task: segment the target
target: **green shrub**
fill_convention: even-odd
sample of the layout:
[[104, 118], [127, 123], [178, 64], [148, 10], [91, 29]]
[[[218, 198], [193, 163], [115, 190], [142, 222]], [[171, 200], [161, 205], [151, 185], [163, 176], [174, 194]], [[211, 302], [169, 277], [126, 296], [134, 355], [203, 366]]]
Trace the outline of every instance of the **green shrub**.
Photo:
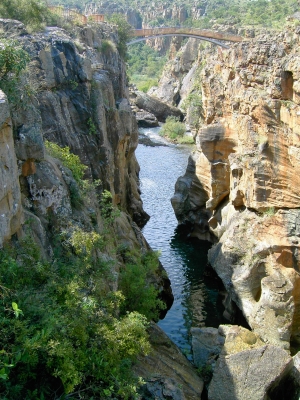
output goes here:
[[143, 43], [138, 43], [133, 45], [129, 46], [128, 51], [128, 74], [131, 82], [135, 84], [140, 91], [146, 92], [153, 86], [157, 86], [160, 77], [163, 69], [167, 61], [167, 57], [162, 55], [157, 51], [156, 51], [149, 46]]
[[26, 82], [21, 82], [24, 84], [21, 84], [20, 78], [30, 59], [29, 55], [16, 41], [1, 39], [0, 42], [0, 89], [7, 95], [10, 105], [13, 106], [19, 104], [22, 100], [26, 100], [30, 95], [31, 86]]
[[81, 163], [80, 158], [76, 155], [70, 152], [68, 147], [63, 148], [52, 142], [45, 141], [45, 145], [47, 150], [51, 156], [60, 160], [66, 167], [70, 169], [76, 182], [79, 183], [81, 182], [85, 171], [87, 167]]
[[163, 136], [169, 138], [173, 140], [183, 136], [185, 134], [186, 130], [185, 124], [179, 121], [178, 118], [171, 116], [172, 117], [167, 117], [166, 121], [161, 130], [160, 133]]
[[127, 59], [127, 43], [131, 37], [132, 30], [132, 26], [128, 23], [124, 15], [120, 14], [113, 14], [107, 17], [107, 18], [110, 23], [117, 25], [118, 37], [118, 41], [117, 48], [122, 58]]
[[92, 135], [98, 134], [97, 133], [97, 129], [95, 124], [92, 118], [90, 117], [87, 122], [89, 134]]
[[3, 79], [7, 78], [8, 76], [12, 74], [17, 77], [18, 77], [25, 68], [30, 58], [27, 52], [20, 47], [16, 41], [10, 40], [1, 39], [0, 46], [0, 78]]
[[191, 107], [199, 109], [199, 110], [202, 109], [202, 104], [203, 106], [202, 99], [202, 95], [200, 91], [195, 92], [189, 93], [189, 94], [184, 101], [182, 105], [182, 109], [186, 111], [189, 107]]
[[0, 18], [6, 18], [15, 19], [20, 21], [24, 23], [28, 28], [31, 31], [39, 30], [45, 26], [45, 24], [55, 21], [55, 17], [48, 8], [46, 2], [38, 0], [1, 0], [0, 7]]
[[127, 252], [125, 255], [125, 260], [127, 260], [125, 268], [121, 270], [120, 277], [120, 288], [125, 297], [125, 300], [121, 309], [123, 313], [127, 311], [137, 311], [145, 316], [149, 319], [158, 320], [159, 314], [161, 310], [166, 308], [166, 306], [158, 297], [158, 291], [152, 283], [150, 282], [151, 278], [158, 268], [158, 254], [152, 251], [148, 251], [142, 258], [140, 255]]
[[107, 40], [103, 39], [101, 45], [100, 52], [106, 55], [108, 55], [116, 51], [116, 49], [115, 42], [114, 44], [111, 40]]
[[177, 138], [177, 143], [182, 144], [188, 144], [190, 145], [195, 143], [193, 136], [185, 136]]
[[204, 381], [204, 382], [206, 385], [211, 381], [213, 374], [213, 370], [211, 365], [209, 364], [206, 365], [198, 368], [197, 371], [199, 375]]
[[101, 216], [103, 217], [105, 226], [107, 227], [111, 227], [116, 218], [120, 215], [120, 210], [116, 207], [113, 204], [112, 194], [107, 190], [104, 190], [101, 195], [100, 204]]
[[135, 82], [137, 86], [138, 90], [143, 91], [141, 92], [147, 93], [150, 88], [158, 85], [158, 80], [156, 79], [146, 79], [146, 80], [138, 82]]
[[266, 210], [264, 210], [262, 214], [267, 216], [270, 217], [274, 216], [276, 214], [276, 210], [275, 207], [271, 207], [267, 208]]
[[31, 238], [27, 237], [15, 247], [9, 247], [0, 251], [0, 399], [13, 400], [26, 399], [30, 400], [60, 398], [67, 394], [73, 399], [72, 391], [75, 397], [83, 399], [99, 398], [104, 399], [112, 397], [126, 399], [135, 398], [138, 382], [131, 373], [131, 364], [139, 354], [147, 354], [150, 348], [146, 331], [147, 322], [145, 317], [135, 312], [124, 313], [123, 317], [118, 317], [118, 310], [125, 297], [119, 292], [109, 292], [106, 285], [110, 278], [108, 264], [97, 257], [97, 249], [101, 248], [101, 237], [94, 232], [84, 232], [78, 228], [71, 233], [67, 231], [60, 236], [61, 241], [57, 243], [60, 253], [48, 262], [42, 261], [38, 249]]

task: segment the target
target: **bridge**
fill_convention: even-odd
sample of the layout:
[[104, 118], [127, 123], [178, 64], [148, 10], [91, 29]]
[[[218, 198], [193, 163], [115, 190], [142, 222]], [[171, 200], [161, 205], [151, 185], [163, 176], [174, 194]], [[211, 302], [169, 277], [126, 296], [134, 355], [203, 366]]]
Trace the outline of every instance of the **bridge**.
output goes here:
[[[230, 42], [240, 42], [244, 40], [244, 38], [240, 36], [206, 29], [202, 29], [182, 27], [161, 27], [159, 28], [131, 29], [131, 35], [136, 38], [129, 41], [126, 45], [131, 45], [149, 39], [166, 36], [177, 36], [190, 37], [207, 41], [224, 48], [228, 48], [230, 47], [219, 40]], [[97, 9], [90, 8], [86, 8], [85, 14], [81, 14], [77, 10], [62, 6], [49, 6], [48, 8], [53, 12], [57, 14], [64, 19], [74, 22], [76, 21], [82, 24], [86, 25], [89, 20], [96, 23], [103, 23], [105, 19], [103, 14], [97, 14]]]
[[220, 32], [206, 29], [188, 28], [178, 27], [162, 27], [160, 28], [154, 28], [136, 29], [132, 31], [132, 36], [139, 38], [131, 40], [126, 45], [131, 45], [142, 41], [158, 37], [169, 36], [179, 36], [190, 37], [210, 42], [214, 44], [226, 48], [230, 48], [228, 46], [218, 40], [233, 42], [240, 42], [244, 40], [244, 38], [240, 36], [227, 33]]

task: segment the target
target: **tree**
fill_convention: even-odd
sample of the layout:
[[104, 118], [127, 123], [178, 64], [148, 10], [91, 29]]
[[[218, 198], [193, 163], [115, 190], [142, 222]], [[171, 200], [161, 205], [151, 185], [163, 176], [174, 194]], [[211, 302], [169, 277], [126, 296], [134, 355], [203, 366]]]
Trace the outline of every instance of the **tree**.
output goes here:
[[5, 18], [15, 19], [20, 21], [27, 25], [32, 30], [38, 29], [47, 22], [50, 15], [49, 10], [45, 2], [37, 0], [1, 0], [0, 7], [0, 17]]
[[132, 36], [132, 31], [133, 29], [131, 25], [129, 24], [124, 16], [120, 14], [112, 14], [108, 19], [109, 22], [117, 25], [119, 42], [118, 43], [117, 47], [120, 54], [123, 59], [127, 59], [127, 43]]
[[0, 43], [0, 79], [6, 79], [9, 75], [13, 74], [17, 76], [21, 73], [21, 71], [25, 69], [26, 65], [29, 60], [29, 54], [19, 46], [14, 41], [2, 40]]

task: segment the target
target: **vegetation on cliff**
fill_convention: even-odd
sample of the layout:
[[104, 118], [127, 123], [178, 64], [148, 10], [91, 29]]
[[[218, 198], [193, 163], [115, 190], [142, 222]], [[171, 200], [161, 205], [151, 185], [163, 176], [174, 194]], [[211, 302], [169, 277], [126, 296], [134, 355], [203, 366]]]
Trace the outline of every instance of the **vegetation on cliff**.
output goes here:
[[108, 21], [113, 24], [117, 25], [118, 35], [118, 42], [117, 47], [120, 54], [123, 59], [127, 59], [127, 43], [129, 40], [131, 36], [132, 26], [127, 22], [125, 17], [123, 15], [119, 14], [112, 14], [111, 16], [107, 17]]
[[[0, 89], [4, 91], [8, 97], [11, 104], [12, 105], [16, 104], [22, 98], [21, 93], [20, 77], [21, 73], [25, 70], [27, 64], [30, 58], [28, 53], [23, 49], [19, 46], [17, 42], [12, 40], [4, 40], [2, 39], [0, 43]], [[21, 91], [23, 96], [25, 91]]]
[[2, 0], [0, 4], [0, 18], [20, 20], [19, 21], [23, 22], [27, 26], [30, 31], [40, 30], [43, 26], [53, 24], [59, 24], [59, 18], [49, 10], [46, 2], [41, 0]]
[[[52, 256], [45, 257], [35, 242], [31, 227], [32, 221], [27, 222], [26, 235], [23, 239], [6, 245], [0, 252], [0, 397], [4, 400], [77, 398], [84, 399], [99, 398], [103, 399], [112, 397], [122, 399], [134, 398], [141, 381], [132, 375], [132, 364], [139, 354], [147, 354], [150, 350], [146, 328], [150, 319], [157, 319], [159, 310], [165, 306], [158, 298], [158, 292], [148, 279], [158, 269], [158, 256], [151, 251], [142, 255], [123, 246], [118, 248], [113, 226], [120, 213], [112, 204], [112, 195], [105, 190], [99, 200], [94, 183], [82, 180], [85, 168], [76, 156], [71, 153], [68, 148], [61, 148], [47, 141], [48, 151], [68, 167], [80, 188], [81, 206], [91, 202], [91, 187], [94, 187], [93, 197], [100, 207], [102, 228], [97, 223], [93, 230], [70, 221], [63, 230], [49, 221], [49, 239], [52, 249]], [[85, 195], [87, 184], [90, 188]]]
[[[159, 266], [158, 256], [147, 251], [147, 245], [131, 218], [124, 210], [131, 211], [125, 200], [119, 198], [120, 210], [114, 206], [108, 187], [113, 191], [116, 203], [119, 193], [126, 193], [129, 199], [135, 189], [135, 212], [139, 213], [139, 197], [136, 188], [136, 161], [131, 157], [137, 143], [137, 132], [126, 96], [124, 64], [116, 51], [109, 65], [110, 74], [105, 72], [92, 75], [91, 60], [96, 60], [103, 65], [103, 41], [106, 46], [116, 42], [116, 29], [106, 24], [92, 36], [99, 46], [87, 55], [80, 53], [68, 33], [57, 29], [55, 33], [29, 35], [17, 21], [2, 21], [2, 36], [8, 37], [11, 31], [17, 41], [0, 40], [0, 80], [11, 102], [19, 107], [9, 107], [7, 98], [1, 91], [1, 138], [10, 137], [2, 146], [16, 167], [15, 176], [11, 172], [11, 164], [1, 166], [1, 188], [5, 187], [8, 180], [16, 180], [17, 196], [22, 194], [23, 204], [10, 189], [1, 191], [1, 206], [8, 196], [21, 211], [14, 218], [15, 226], [10, 230], [10, 218], [5, 214], [8, 230], [1, 237], [0, 248], [4, 240], [12, 239], [0, 252], [0, 398], [4, 400], [24, 399], [95, 398], [134, 398], [139, 382], [131, 373], [133, 362], [139, 354], [147, 354], [150, 348], [146, 330], [149, 319], [156, 319], [163, 304], [157, 297], [163, 286], [154, 276]], [[23, 83], [38, 86], [35, 104], [21, 100], [26, 95]], [[68, 117], [59, 107], [61, 97], [68, 101]], [[93, 154], [97, 153], [94, 162], [87, 157], [90, 142], [93, 142]], [[99, 107], [99, 119], [92, 119], [96, 113], [93, 101], [94, 93]], [[10, 14], [2, 8], [2, 16], [22, 19], [20, 14]], [[57, 54], [66, 58], [65, 68], [61, 70]], [[70, 151], [76, 133], [77, 156]], [[115, 105], [120, 98], [125, 107], [119, 111]], [[47, 72], [56, 71], [49, 82]], [[43, 141], [46, 137], [50, 140], [65, 146]], [[12, 81], [16, 83], [10, 92], [8, 88]], [[141, 290], [141, 301], [136, 301]], [[49, 123], [51, 134], [45, 126]], [[141, 252], [136, 255], [135, 246]], [[42, 204], [47, 196], [47, 203]]]
[[[171, 13], [165, 13], [158, 15], [157, 9], [162, 7], [161, 2], [152, 2], [150, 6], [148, 1], [124, 0], [117, 3], [113, 15], [106, 14], [106, 20], [117, 23], [122, 33], [120, 37], [126, 38], [126, 31], [124, 23], [119, 21], [125, 20], [124, 13], [128, 8], [134, 9], [143, 18], [143, 23], [149, 26], [159, 26], [163, 25], [174, 26], [181, 24], [186, 26], [204, 28], [211, 28], [215, 23], [222, 24], [227, 24], [239, 26], [255, 26], [280, 28], [285, 22], [286, 17], [295, 13], [298, 9], [298, 3], [294, 0], [274, 0], [270, 1], [264, 0], [257, 0], [253, 1], [249, 0], [210, 0], [205, 3], [198, 3], [191, 0], [180, 1], [172, 0], [165, 1], [163, 5], [164, 9], [171, 9], [175, 6], [181, 9], [185, 9], [185, 15], [181, 21]], [[0, 6], [0, 17], [20, 20], [32, 30], [36, 30], [47, 24], [64, 24], [60, 17], [50, 12], [45, 1], [41, 0], [2, 0]], [[84, 12], [84, 6], [80, 0], [52, 0], [50, 5], [62, 5], [68, 7], [76, 7], [80, 12]], [[123, 44], [121, 38], [120, 48], [122, 54], [123, 51]], [[106, 13], [105, 4], [99, 7]]]
[[257, 0], [253, 1], [245, 0], [240, 1], [234, 0], [224, 0], [220, 1], [216, 0], [212, 0], [207, 3], [204, 15], [196, 21], [191, 14], [184, 24], [184, 25], [202, 28], [210, 28], [213, 23], [224, 24], [228, 24], [245, 27], [250, 26], [281, 28], [285, 21], [286, 17], [292, 14], [298, 10], [298, 3], [293, 0], [286, 0], [282, 1], [276, 0], [269, 1], [265, 0]]
[[72, 233], [66, 232], [56, 237], [58, 242], [53, 259], [47, 262], [42, 260], [37, 247], [28, 236], [15, 247], [8, 247], [0, 253], [1, 288], [1, 326], [0, 391], [2, 399], [26, 399], [57, 398], [64, 393], [76, 398], [90, 398], [94, 396], [105, 398], [114, 395], [124, 399], [134, 394], [137, 383], [130, 374], [130, 365], [138, 354], [150, 351], [146, 330], [147, 322], [146, 317], [136, 312], [124, 313], [121, 317], [118, 310], [124, 301], [124, 297], [121, 292], [112, 292], [106, 286], [115, 279], [110, 270], [113, 260], [97, 259], [94, 254], [103, 248], [103, 238], [94, 232], [84, 232], [77, 228]]

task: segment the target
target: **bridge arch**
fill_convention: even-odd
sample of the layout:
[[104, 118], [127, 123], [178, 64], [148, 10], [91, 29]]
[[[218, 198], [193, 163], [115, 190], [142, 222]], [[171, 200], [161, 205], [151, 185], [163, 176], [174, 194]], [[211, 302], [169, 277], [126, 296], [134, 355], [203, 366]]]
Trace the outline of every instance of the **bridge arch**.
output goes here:
[[225, 32], [213, 31], [214, 30], [192, 28], [172, 27], [161, 27], [159, 28], [151, 28], [137, 29], [133, 30], [133, 36], [138, 38], [130, 40], [127, 44], [129, 45], [145, 40], [157, 37], [168, 36], [180, 36], [191, 37], [207, 41], [225, 48], [229, 48], [229, 46], [219, 41], [240, 42], [244, 40], [243, 37]]
[[229, 48], [229, 46], [214, 39], [198, 36], [197, 35], [185, 34], [177, 33], [179, 34], [160, 34], [149, 36], [141, 37], [143, 38], [134, 39], [128, 42], [127, 43], [128, 46], [131, 45], [138, 43], [142, 41], [146, 41], [146, 40], [155, 38], [160, 37], [172, 37], [176, 36], [183, 37], [188, 37], [195, 38], [199, 40], [203, 40], [209, 42], [227, 49]]

